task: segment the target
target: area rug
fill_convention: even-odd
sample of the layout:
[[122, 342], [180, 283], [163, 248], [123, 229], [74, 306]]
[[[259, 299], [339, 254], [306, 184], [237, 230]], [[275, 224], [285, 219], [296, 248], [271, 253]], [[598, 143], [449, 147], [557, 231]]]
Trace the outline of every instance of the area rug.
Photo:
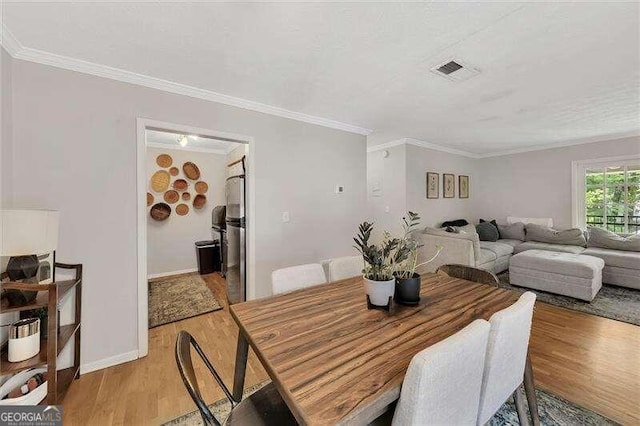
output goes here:
[[[540, 390], [536, 390], [541, 425], [546, 426], [610, 426], [618, 424], [587, 409], [573, 404], [561, 398]], [[488, 422], [490, 426], [520, 426], [515, 406], [511, 400], [503, 405], [496, 415]], [[194, 426], [203, 424], [199, 411], [194, 411], [167, 422], [162, 426]], [[222, 423], [230, 411], [230, 404], [225, 398], [208, 406], [216, 418]], [[266, 385], [270, 381], [266, 381], [245, 390], [243, 398], [251, 394]]]
[[498, 275], [501, 287], [521, 292], [531, 291], [537, 294], [537, 300], [557, 306], [590, 314], [625, 322], [636, 325], [640, 325], [640, 290], [626, 288], [609, 285], [603, 285], [601, 289], [591, 303], [565, 296], [557, 295], [537, 290], [529, 289], [513, 286], [509, 283], [509, 273], [505, 272]]
[[198, 274], [188, 274], [152, 280], [148, 282], [149, 306], [149, 328], [151, 328], [192, 317], [222, 309], [221, 305], [215, 298], [206, 284]]

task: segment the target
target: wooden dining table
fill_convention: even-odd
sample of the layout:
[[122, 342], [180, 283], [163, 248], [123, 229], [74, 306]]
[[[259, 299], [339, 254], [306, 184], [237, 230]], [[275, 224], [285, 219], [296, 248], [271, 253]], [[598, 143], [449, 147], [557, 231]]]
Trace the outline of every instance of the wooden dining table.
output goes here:
[[[489, 319], [492, 314], [513, 304], [520, 295], [513, 291], [438, 274], [422, 274], [421, 299], [417, 306], [393, 305], [390, 311], [367, 309], [363, 278], [358, 277], [307, 288], [276, 296], [232, 305], [229, 310], [239, 327], [233, 394], [238, 401], [242, 398], [248, 350], [250, 345], [298, 422], [303, 425], [332, 424], [366, 424], [385, 412], [399, 397], [402, 383], [410, 361], [416, 353], [454, 334], [476, 319]], [[528, 361], [525, 384], [529, 404], [537, 411], [531, 368]]]

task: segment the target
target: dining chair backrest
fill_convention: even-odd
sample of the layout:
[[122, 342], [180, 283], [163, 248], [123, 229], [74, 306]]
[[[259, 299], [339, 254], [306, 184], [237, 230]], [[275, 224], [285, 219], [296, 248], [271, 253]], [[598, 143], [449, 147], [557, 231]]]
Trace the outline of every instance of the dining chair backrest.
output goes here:
[[191, 356], [191, 348], [194, 348], [206, 366], [212, 374], [220, 387], [223, 391], [233, 407], [236, 403], [219, 375], [196, 341], [189, 333], [183, 330], [178, 333], [175, 350], [175, 356], [177, 365], [184, 384], [189, 394], [196, 405], [201, 415], [205, 425], [221, 425], [214, 416], [203, 399], [199, 388], [197, 379]]
[[490, 326], [487, 321], [479, 319], [455, 334], [421, 351], [412, 358], [405, 376], [399, 401], [396, 407], [392, 424], [396, 426], [425, 425], [476, 425], [485, 358]]
[[530, 291], [522, 294], [517, 302], [506, 308], [493, 314], [489, 321], [491, 326], [483, 379], [479, 413], [478, 424], [483, 425], [492, 417], [523, 382], [526, 361], [527, 357], [532, 318], [536, 295]]
[[276, 270], [272, 272], [272, 291], [274, 295], [320, 284], [327, 282], [324, 270], [321, 264], [305, 264]]
[[498, 286], [499, 285], [499, 281], [496, 275], [487, 270], [459, 264], [447, 264], [439, 267], [436, 272], [442, 272], [451, 277], [463, 279], [474, 282]]
[[342, 257], [331, 259], [328, 265], [329, 272], [328, 279], [330, 281], [336, 281], [363, 275], [363, 269], [364, 265], [362, 256], [348, 256], [346, 257]]

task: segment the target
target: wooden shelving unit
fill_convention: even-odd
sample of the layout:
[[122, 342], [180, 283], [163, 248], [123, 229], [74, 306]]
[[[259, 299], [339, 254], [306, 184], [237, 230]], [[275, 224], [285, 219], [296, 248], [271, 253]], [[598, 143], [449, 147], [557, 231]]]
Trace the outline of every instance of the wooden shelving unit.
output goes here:
[[[47, 309], [47, 330], [41, 330], [42, 338], [46, 334], [47, 338], [41, 340], [41, 349], [39, 354], [24, 361], [12, 363], [8, 361], [8, 351], [6, 345], [2, 348], [0, 355], [0, 375], [14, 374], [26, 369], [47, 366], [48, 385], [47, 396], [41, 404], [54, 405], [60, 404], [73, 379], [79, 377], [81, 329], [82, 264], [75, 265], [55, 263], [55, 268], [71, 270], [75, 270], [75, 279], [45, 284], [30, 284], [10, 282], [0, 284], [1, 289], [11, 289], [37, 291], [38, 295], [32, 303], [16, 307], [5, 304], [6, 300], [2, 300], [2, 313], [19, 312], [42, 308]], [[58, 312], [66, 300], [66, 296], [75, 290], [75, 306], [74, 323], [58, 326]], [[72, 340], [74, 345], [74, 361], [72, 367], [58, 370], [58, 355]]]

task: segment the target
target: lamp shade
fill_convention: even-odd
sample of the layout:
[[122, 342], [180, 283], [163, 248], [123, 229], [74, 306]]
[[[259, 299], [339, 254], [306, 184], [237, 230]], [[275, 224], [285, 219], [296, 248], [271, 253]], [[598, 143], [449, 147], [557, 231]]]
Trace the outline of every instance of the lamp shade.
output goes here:
[[59, 212], [47, 210], [12, 210], [0, 210], [0, 256], [14, 256], [37, 255], [48, 253], [56, 249], [58, 240]]

